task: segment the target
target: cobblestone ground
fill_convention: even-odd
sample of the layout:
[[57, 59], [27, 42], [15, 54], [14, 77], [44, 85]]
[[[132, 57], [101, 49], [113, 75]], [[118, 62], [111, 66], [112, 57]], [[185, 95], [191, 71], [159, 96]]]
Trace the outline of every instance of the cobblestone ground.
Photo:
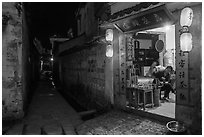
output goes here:
[[98, 117], [94, 119], [89, 120], [77, 127], [77, 133], [80, 135], [163, 135], [168, 134], [168, 132], [165, 125], [160, 123], [155, 122], [148, 119], [137, 116], [133, 114], [129, 114], [125, 112], [116, 111], [112, 111], [110, 112], [105, 114]]
[[61, 135], [75, 135], [76, 133], [74, 128], [83, 122], [80, 117], [70, 104], [68, 104], [64, 98], [62, 96], [54, 87], [51, 83], [50, 81], [43, 81], [43, 80], [39, 82], [38, 86], [35, 91], [30, 105], [26, 117], [20, 122], [9, 129], [5, 128], [3, 133], [7, 135]]

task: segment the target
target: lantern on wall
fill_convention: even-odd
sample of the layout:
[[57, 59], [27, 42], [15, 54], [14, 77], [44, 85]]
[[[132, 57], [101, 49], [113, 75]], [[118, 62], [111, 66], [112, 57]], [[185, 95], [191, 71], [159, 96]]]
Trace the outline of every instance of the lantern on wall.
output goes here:
[[181, 11], [180, 20], [180, 25], [182, 26], [180, 38], [180, 46], [182, 51], [184, 52], [188, 52], [192, 50], [192, 35], [189, 31], [189, 27], [191, 26], [193, 18], [193, 10], [191, 8], [187, 7], [185, 8]]
[[106, 41], [113, 41], [113, 30], [111, 29], [107, 29], [106, 32]]
[[185, 8], [181, 11], [180, 22], [180, 24], [183, 28], [184, 26], [187, 27], [191, 26], [193, 18], [193, 10], [191, 8], [187, 7]]
[[180, 42], [181, 50], [184, 52], [188, 52], [192, 50], [192, 37], [191, 33], [182, 33], [180, 37]]
[[106, 47], [106, 56], [109, 57], [113, 57], [113, 45], [112, 44], [108, 44]]

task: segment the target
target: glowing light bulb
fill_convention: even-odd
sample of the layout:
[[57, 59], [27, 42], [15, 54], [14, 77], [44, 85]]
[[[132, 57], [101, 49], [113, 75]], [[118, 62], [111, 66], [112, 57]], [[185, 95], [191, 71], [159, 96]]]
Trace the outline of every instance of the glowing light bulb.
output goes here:
[[165, 28], [166, 31], [170, 30], [170, 25], [166, 25]]

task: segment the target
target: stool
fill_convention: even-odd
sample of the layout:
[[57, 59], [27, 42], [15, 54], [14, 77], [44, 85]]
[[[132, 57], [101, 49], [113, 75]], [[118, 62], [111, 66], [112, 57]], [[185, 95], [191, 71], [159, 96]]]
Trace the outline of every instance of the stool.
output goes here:
[[143, 104], [142, 102], [143, 106], [143, 110], [145, 110], [146, 104], [147, 106], [146, 101], [146, 93], [150, 92], [151, 94], [151, 103], [150, 104], [152, 108], [154, 106], [153, 99], [153, 89], [145, 89], [147, 90], [143, 89], [137, 89], [138, 94], [137, 97], [138, 97], [137, 102], [138, 100], [137, 104], [140, 104], [140, 100], [139, 93], [142, 93], [143, 95]]

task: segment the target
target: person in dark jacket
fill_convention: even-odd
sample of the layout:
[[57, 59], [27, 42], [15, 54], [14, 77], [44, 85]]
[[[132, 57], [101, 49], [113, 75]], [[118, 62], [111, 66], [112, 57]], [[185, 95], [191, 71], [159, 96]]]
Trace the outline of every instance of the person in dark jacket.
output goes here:
[[171, 84], [171, 80], [170, 78], [172, 71], [173, 73], [173, 68], [171, 66], [167, 66], [165, 70], [161, 71], [158, 71], [153, 74], [155, 77], [155, 78], [159, 78], [158, 79], [162, 84], [163, 86], [161, 87], [161, 91], [164, 91], [164, 95], [163, 99], [168, 101], [169, 97], [169, 94], [171, 90], [173, 94], [174, 92], [174, 91]]

